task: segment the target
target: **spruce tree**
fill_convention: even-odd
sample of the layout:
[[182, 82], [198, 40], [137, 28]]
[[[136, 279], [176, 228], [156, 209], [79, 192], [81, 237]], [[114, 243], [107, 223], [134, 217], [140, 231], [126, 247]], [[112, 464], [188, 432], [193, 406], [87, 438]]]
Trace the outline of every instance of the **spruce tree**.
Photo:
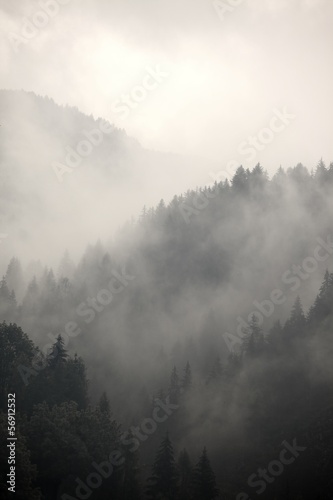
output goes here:
[[246, 336], [244, 339], [243, 348], [248, 356], [253, 356], [263, 351], [264, 345], [264, 335], [262, 329], [260, 328], [257, 316], [253, 313]]
[[102, 413], [104, 413], [110, 416], [110, 403], [105, 391], [104, 391], [101, 396], [98, 406]]
[[284, 328], [284, 332], [287, 338], [291, 338], [299, 336], [304, 336], [305, 332], [306, 324], [306, 319], [304, 314], [302, 306], [299, 295], [295, 301], [292, 310], [290, 318], [286, 323]]
[[180, 395], [180, 386], [179, 379], [176, 367], [174, 367], [171, 375], [169, 392], [170, 402], [174, 404], [178, 404]]
[[[140, 470], [139, 469], [139, 456], [138, 451], [131, 451], [128, 447], [124, 447], [124, 459], [125, 459], [122, 470], [122, 493], [121, 500], [139, 500], [142, 498], [140, 482], [139, 477]], [[130, 430], [127, 438], [132, 439], [133, 435]]]
[[167, 432], [166, 436], [162, 442], [156, 455], [152, 470], [152, 475], [149, 479], [149, 484], [147, 490], [148, 497], [155, 500], [163, 499], [164, 500], [173, 500], [177, 497], [178, 483], [178, 475], [174, 455], [173, 447]]
[[194, 480], [195, 496], [196, 500], [213, 500], [218, 496], [219, 492], [217, 488], [216, 482], [215, 475], [211, 467], [207, 454], [206, 448], [204, 448], [203, 452], [195, 469], [194, 474]]
[[179, 497], [178, 495], [179, 500], [193, 500], [193, 469], [191, 463], [190, 458], [185, 448], [180, 454], [178, 462], [179, 480]]
[[184, 391], [188, 391], [192, 386], [192, 375], [191, 368], [189, 363], [188, 361], [185, 367], [182, 383], [182, 388]]
[[17, 258], [13, 257], [10, 262], [7, 268], [6, 275], [6, 280], [8, 287], [10, 291], [14, 290], [16, 296], [21, 300], [22, 298], [22, 293], [24, 284], [22, 268], [20, 262]]
[[66, 362], [68, 357], [67, 351], [64, 346], [64, 341], [61, 335], [59, 334], [56, 341], [53, 346], [52, 350], [48, 357], [49, 363], [50, 366], [53, 367], [57, 366]]
[[0, 283], [0, 321], [4, 321], [13, 322], [16, 316], [17, 303], [16, 302], [15, 293], [10, 291], [8, 287], [7, 282], [4, 276]]

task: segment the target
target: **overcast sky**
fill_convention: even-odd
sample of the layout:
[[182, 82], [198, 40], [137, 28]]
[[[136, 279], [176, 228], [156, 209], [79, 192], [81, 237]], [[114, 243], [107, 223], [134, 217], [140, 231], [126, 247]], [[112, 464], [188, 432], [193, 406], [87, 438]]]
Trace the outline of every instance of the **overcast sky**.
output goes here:
[[[260, 161], [271, 173], [279, 166], [293, 166], [300, 161], [311, 169], [321, 156], [329, 163], [333, 158], [331, 132], [332, 100], [333, 1], [327, 0], [221, 0], [220, 17], [210, 0], [58, 0], [67, 5], [58, 5], [60, 11], [26, 43], [18, 43], [14, 51], [13, 34], [26, 34], [24, 17], [44, 20], [37, 14], [46, 0], [0, 0], [2, 42], [0, 50], [1, 63], [0, 74], [1, 88], [29, 90], [52, 97], [57, 103], [77, 106], [86, 113], [104, 117], [137, 138], [146, 148], [211, 158], [223, 165], [233, 159], [249, 167]], [[281, 110], [285, 107], [294, 117], [286, 127], [251, 160], [239, 151], [239, 145], [269, 125], [276, 109]], [[165, 76], [126, 117], [115, 110], [115, 103], [142, 83], [147, 74], [147, 68], [155, 69], [158, 64]], [[222, 4], [229, 5], [234, 2], [240, 4], [222, 13]]]

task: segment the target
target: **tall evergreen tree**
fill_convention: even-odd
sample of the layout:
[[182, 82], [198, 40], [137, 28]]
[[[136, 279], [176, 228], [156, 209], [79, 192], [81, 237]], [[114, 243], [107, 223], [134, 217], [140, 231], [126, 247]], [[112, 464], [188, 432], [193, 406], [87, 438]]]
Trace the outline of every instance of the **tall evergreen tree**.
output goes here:
[[10, 291], [5, 277], [4, 276], [0, 283], [0, 321], [6, 321], [11, 322], [16, 321], [17, 309], [17, 304], [15, 295], [14, 291]]
[[333, 296], [332, 275], [326, 270], [323, 282], [320, 288], [319, 293], [316, 298], [314, 303], [311, 307], [308, 314], [307, 319], [310, 324], [316, 321], [323, 320], [330, 312], [331, 308], [331, 304]]
[[213, 500], [218, 496], [219, 492], [217, 488], [216, 482], [215, 475], [211, 467], [207, 454], [206, 448], [205, 447], [197, 465], [194, 472], [194, 478], [195, 496], [196, 500]]
[[247, 192], [248, 188], [248, 181], [249, 177], [248, 172], [243, 168], [245, 167], [241, 166], [236, 170], [236, 172], [232, 180], [232, 186], [234, 190], [238, 193], [243, 193]]
[[250, 321], [248, 330], [244, 339], [243, 345], [243, 349], [244, 349], [247, 355], [252, 356], [259, 354], [263, 351], [264, 347], [264, 335], [262, 329], [260, 328], [257, 316], [253, 314]]
[[50, 367], [54, 367], [67, 361], [68, 356], [67, 351], [64, 346], [64, 341], [61, 335], [59, 334], [56, 341], [53, 346], [52, 350], [48, 357]]
[[28, 286], [22, 302], [21, 315], [26, 318], [32, 315], [37, 315], [39, 310], [39, 288], [37, 282], [36, 277], [34, 276]]
[[184, 371], [184, 373], [182, 381], [182, 388], [184, 391], [188, 391], [192, 386], [192, 374], [191, 367], [189, 362], [187, 362]]
[[22, 299], [22, 295], [24, 286], [23, 274], [20, 262], [16, 257], [13, 257], [10, 262], [7, 268], [6, 275], [6, 280], [9, 290], [12, 291], [14, 290], [15, 294], [19, 301]]
[[180, 386], [179, 379], [176, 367], [174, 367], [171, 374], [169, 392], [170, 402], [176, 404], [178, 404], [180, 395]]
[[180, 454], [178, 462], [179, 480], [179, 489], [178, 496], [179, 500], [192, 500], [194, 492], [193, 491], [193, 469], [191, 463], [190, 458], [185, 448]]
[[105, 391], [104, 391], [101, 396], [101, 397], [99, 401], [99, 407], [102, 413], [104, 413], [110, 416], [111, 412], [110, 407], [110, 403]]
[[[122, 491], [121, 500], [140, 500], [142, 496], [140, 481], [139, 476], [140, 472], [139, 465], [139, 456], [138, 451], [132, 451], [127, 447], [125, 447], [124, 452], [124, 459], [125, 459], [122, 470]], [[128, 439], [132, 439], [133, 435], [131, 431], [129, 431]]]
[[150, 498], [154, 500], [173, 500], [177, 497], [178, 485], [178, 474], [174, 456], [173, 448], [167, 432], [166, 436], [162, 442], [156, 455], [152, 470], [152, 476], [148, 479], [149, 484], [147, 489], [147, 493]]
[[287, 338], [291, 338], [299, 336], [305, 336], [306, 320], [301, 302], [299, 295], [296, 299], [292, 309], [290, 319], [286, 323], [284, 328], [284, 332]]

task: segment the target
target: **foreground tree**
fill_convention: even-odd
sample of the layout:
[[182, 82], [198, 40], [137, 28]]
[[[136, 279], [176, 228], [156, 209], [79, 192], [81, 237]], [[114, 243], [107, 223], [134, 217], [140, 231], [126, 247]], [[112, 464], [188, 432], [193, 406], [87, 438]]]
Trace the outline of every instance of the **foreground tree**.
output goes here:
[[195, 496], [196, 500], [213, 500], [218, 496], [219, 492], [217, 488], [216, 483], [215, 475], [211, 467], [207, 454], [206, 448], [204, 448], [203, 452], [195, 469], [194, 474], [194, 478]]
[[179, 500], [193, 500], [193, 469], [191, 463], [190, 458], [185, 448], [180, 454], [178, 462], [179, 478], [179, 494], [178, 496]]
[[177, 497], [178, 475], [174, 455], [173, 447], [169, 438], [168, 433], [162, 442], [156, 455], [152, 470], [152, 475], [149, 479], [149, 484], [147, 491], [149, 498], [156, 500], [173, 500]]

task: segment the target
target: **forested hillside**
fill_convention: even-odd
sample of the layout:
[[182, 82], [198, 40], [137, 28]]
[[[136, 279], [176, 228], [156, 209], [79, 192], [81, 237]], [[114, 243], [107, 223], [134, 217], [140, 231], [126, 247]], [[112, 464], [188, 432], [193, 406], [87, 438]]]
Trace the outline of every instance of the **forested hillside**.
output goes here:
[[[136, 139], [128, 136], [126, 132], [103, 118], [84, 114], [75, 107], [61, 106], [48, 97], [38, 96], [32, 92], [0, 90], [0, 233], [8, 236], [2, 246], [2, 255], [9, 259], [19, 246], [24, 259], [39, 258], [52, 263], [58, 260], [60, 254], [66, 246], [76, 257], [82, 253], [82, 247], [104, 234], [108, 240], [115, 230], [139, 211], [144, 203], [156, 204], [162, 195], [171, 199], [175, 191], [173, 181], [175, 177], [181, 190], [206, 181], [209, 162], [151, 150], [142, 147]], [[48, 242], [48, 247], [44, 248], [40, 243], [41, 233]], [[109, 115], [111, 110], [105, 108], [105, 116]], [[199, 173], [193, 175], [193, 168], [197, 168]], [[3, 273], [3, 264], [1, 260], [0, 269]]]
[[[123, 226], [110, 244], [109, 235], [85, 249], [79, 262], [66, 251], [55, 268], [37, 257], [26, 265], [18, 255], [11, 257], [0, 286], [1, 333], [0, 337], [1, 419], [6, 421], [7, 393], [17, 394], [17, 499], [57, 499], [84, 498], [134, 500], [139, 498], [206, 500], [215, 498], [245, 500], [256, 498], [283, 500], [332, 499], [333, 438], [332, 433], [333, 404], [332, 333], [333, 309], [332, 217], [333, 165], [326, 167], [322, 159], [311, 172], [300, 164], [286, 171], [280, 168], [271, 180], [259, 164], [251, 171], [240, 166], [232, 179], [174, 197], [167, 205], [163, 200], [154, 208], [144, 207], [139, 217]], [[3, 498], [11, 497], [2, 475]]]

